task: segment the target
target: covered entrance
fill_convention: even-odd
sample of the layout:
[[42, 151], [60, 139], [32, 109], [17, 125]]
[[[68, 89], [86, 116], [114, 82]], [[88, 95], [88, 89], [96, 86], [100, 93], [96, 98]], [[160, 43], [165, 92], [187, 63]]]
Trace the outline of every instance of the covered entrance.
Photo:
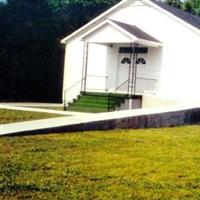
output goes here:
[[119, 47], [118, 63], [118, 67], [117, 72], [118, 72], [117, 77], [117, 84], [120, 90], [118, 91], [122, 92], [126, 92], [131, 95], [135, 94], [137, 93], [136, 88], [137, 80], [138, 78], [137, 73], [141, 74], [142, 70], [143, 67], [147, 65], [147, 60], [148, 48], [146, 47], [139, 47], [139, 44], [135, 43], [134, 43], [129, 46], [131, 47]]
[[85, 44], [85, 48], [83, 68], [83, 76], [82, 89], [83, 91], [92, 90], [112, 92], [124, 93], [131, 95], [142, 94], [146, 90], [154, 90], [155, 82], [153, 76], [149, 77], [147, 72], [151, 66], [151, 54], [152, 49], [158, 49], [162, 45], [159, 41], [135, 26], [112, 20], [107, 19], [100, 24], [84, 34], [81, 39]]
[[[139, 98], [140, 100], [145, 91], [155, 91], [157, 79], [153, 76], [159, 72], [154, 73], [160, 66], [150, 57], [155, 57], [158, 53], [162, 44], [157, 40], [137, 27], [135, 26], [107, 19], [83, 34], [80, 40], [84, 42], [83, 65], [82, 71], [81, 88], [80, 90], [82, 94], [89, 94], [90, 97], [92, 92], [96, 96], [91, 98], [96, 100], [96, 105], [103, 105], [103, 101], [107, 104], [103, 106], [108, 110], [114, 110], [121, 105], [122, 101], [124, 105], [123, 109], [132, 109], [134, 106], [133, 100]], [[89, 102], [94, 100], [88, 99], [83, 102]], [[98, 102], [100, 98], [100, 93], [102, 101]], [[76, 88], [77, 84], [75, 84]]]

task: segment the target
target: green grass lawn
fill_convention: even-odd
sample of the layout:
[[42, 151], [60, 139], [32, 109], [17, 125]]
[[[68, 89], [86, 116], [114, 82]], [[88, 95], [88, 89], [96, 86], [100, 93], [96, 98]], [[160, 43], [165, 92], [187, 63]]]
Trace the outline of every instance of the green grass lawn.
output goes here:
[[0, 109], [0, 124], [12, 123], [17, 122], [33, 120], [49, 118], [56, 117], [61, 117], [61, 115], [45, 113], [32, 112], [26, 111], [18, 111], [14, 110]]
[[27, 137], [10, 137], [0, 138], [0, 199], [43, 199], [41, 200], [60, 199], [78, 200], [82, 199], [91, 200], [98, 199], [141, 200], [145, 199], [149, 200], [190, 199], [195, 200], [200, 200], [200, 126], [190, 126], [174, 128], [151, 129], [139, 130], [117, 130], [105, 132], [90, 132], [67, 134], [40, 135]]
[[64, 107], [62, 106], [36, 106], [38, 107], [34, 106], [29, 106], [29, 108], [33, 108], [46, 109], [51, 110], [64, 111]]

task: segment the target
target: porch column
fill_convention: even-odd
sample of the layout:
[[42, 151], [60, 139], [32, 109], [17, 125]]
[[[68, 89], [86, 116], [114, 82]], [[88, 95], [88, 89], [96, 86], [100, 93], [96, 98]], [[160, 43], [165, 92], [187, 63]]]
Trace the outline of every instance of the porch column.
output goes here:
[[137, 69], [137, 65], [136, 60], [137, 62], [137, 56], [138, 56], [136, 52], [135, 53], [135, 49], [138, 47], [138, 43], [131, 43], [131, 47], [132, 51], [131, 50], [130, 55], [131, 63], [129, 69], [129, 74], [128, 89], [128, 93], [129, 95], [133, 95], [134, 94], [135, 96], [136, 90], [136, 81]]
[[89, 44], [88, 42], [84, 42], [84, 47], [83, 60], [83, 64], [82, 77], [81, 88], [82, 92], [86, 92], [87, 78], [88, 62], [88, 58]]
[[[134, 50], [138, 47], [138, 43], [132, 43], [131, 45], [131, 49], [133, 49], [131, 53], [130, 52], [131, 63], [129, 73], [129, 79], [128, 94], [131, 96], [136, 94], [137, 74], [137, 63], [136, 63], [138, 55], [136, 51]], [[132, 110], [132, 102], [133, 102], [132, 98], [130, 98], [129, 103], [129, 110]]]
[[[136, 94], [136, 90], [137, 80], [137, 65], [138, 53], [136, 52], [134, 52], [134, 59], [135, 57], [134, 62], [134, 79], [133, 77], [134, 81], [134, 96]], [[135, 49], [139, 46], [138, 43], [135, 43], [134, 45], [134, 49]]]
[[128, 81], [128, 95], [131, 95], [131, 91], [133, 86], [132, 76], [133, 68], [133, 54], [134, 44], [132, 43], [130, 43], [130, 50], [131, 48], [130, 53], [130, 61], [131, 61], [129, 65]]

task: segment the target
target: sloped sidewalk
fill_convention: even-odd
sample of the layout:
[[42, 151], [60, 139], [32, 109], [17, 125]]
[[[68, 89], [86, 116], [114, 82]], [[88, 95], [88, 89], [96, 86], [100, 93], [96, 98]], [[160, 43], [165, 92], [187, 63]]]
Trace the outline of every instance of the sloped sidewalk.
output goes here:
[[11, 135], [24, 135], [45, 133], [68, 132], [76, 131], [99, 130], [108, 130], [118, 128], [144, 128], [165, 127], [176, 126], [180, 125], [193, 124], [200, 124], [200, 105], [178, 105], [174, 106], [168, 106], [156, 108], [142, 109], [133, 110], [127, 111], [120, 111], [107, 113], [91, 114], [82, 114], [69, 117], [63, 117], [32, 121], [22, 122], [10, 124], [0, 125], [0, 136]]
[[0, 136], [5, 135], [10, 135], [14, 134], [15, 135], [20, 133], [37, 132], [39, 133], [41, 130], [50, 132], [51, 129], [59, 128], [73, 124], [80, 123], [84, 121], [83, 117], [73, 116], [71, 117], [60, 117], [48, 119], [38, 120], [22, 122], [14, 123], [10, 124], [6, 124], [0, 125]]
[[[69, 116], [83, 116], [93, 114], [91, 113], [76, 112], [70, 111], [62, 111], [50, 109], [40, 108], [26, 107], [30, 104], [24, 104], [24, 107], [22, 103], [20, 104], [11, 104], [7, 103], [9, 104], [0, 104], [0, 109], [16, 110], [21, 111], [26, 111], [37, 112], [46, 113], [57, 114]], [[34, 105], [36, 105], [35, 103]]]

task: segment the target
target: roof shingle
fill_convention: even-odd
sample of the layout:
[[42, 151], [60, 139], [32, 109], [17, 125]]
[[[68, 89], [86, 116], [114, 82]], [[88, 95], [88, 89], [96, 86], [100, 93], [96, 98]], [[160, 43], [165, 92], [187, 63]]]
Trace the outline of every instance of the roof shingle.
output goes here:
[[174, 15], [179, 18], [191, 25], [197, 28], [198, 29], [200, 29], [200, 17], [197, 16], [189, 13], [180, 9], [170, 6], [165, 3], [155, 0], [150, 0], [154, 3], [160, 7]]
[[140, 39], [148, 40], [149, 41], [156, 42], [160, 43], [160, 41], [156, 39], [147, 33], [140, 29], [136, 26], [128, 24], [113, 20], [109, 20], [115, 23], [117, 25], [133, 35]]

